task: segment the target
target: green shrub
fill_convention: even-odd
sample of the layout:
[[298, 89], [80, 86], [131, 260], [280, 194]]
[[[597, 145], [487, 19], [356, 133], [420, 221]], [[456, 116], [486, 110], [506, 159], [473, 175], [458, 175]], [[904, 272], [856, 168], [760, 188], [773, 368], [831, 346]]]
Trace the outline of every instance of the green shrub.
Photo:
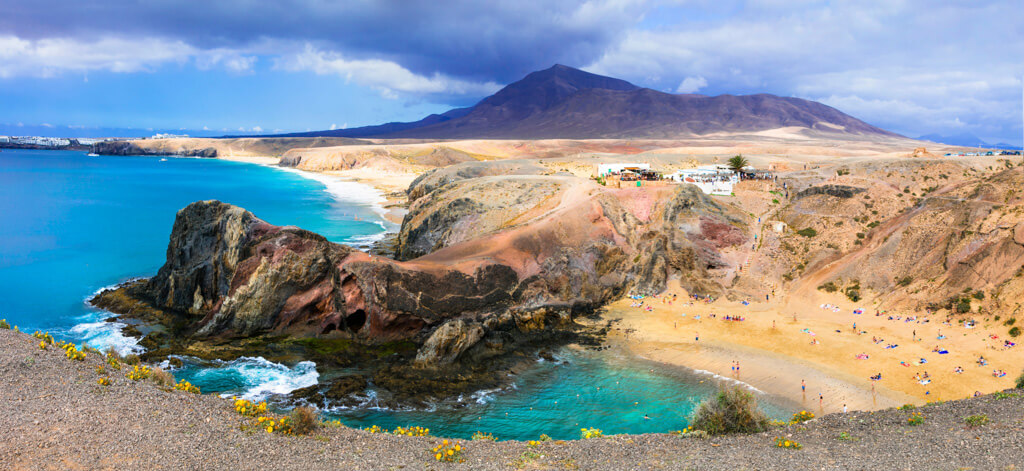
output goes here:
[[978, 415], [972, 415], [965, 418], [964, 420], [967, 425], [971, 427], [979, 427], [987, 424], [991, 421], [988, 416], [984, 414], [980, 414]]
[[1014, 326], [1009, 330], [1009, 334], [1013, 337], [1018, 337], [1020, 334], [1020, 328], [1016, 326]]
[[0, 329], [8, 329], [8, 331], [11, 327], [10, 324], [5, 320], [7, 319], [0, 319]]
[[490, 433], [486, 433], [478, 431], [471, 436], [471, 440], [477, 441], [480, 440], [496, 441], [496, 438]]
[[754, 433], [767, 430], [769, 423], [769, 419], [757, 406], [756, 398], [750, 393], [737, 386], [721, 389], [715, 397], [706, 400], [700, 404], [691, 422], [692, 429], [702, 430], [712, 435], [718, 435], [730, 433]]
[[1004, 325], [1008, 326], [1012, 326], [1015, 322], [1016, 321], [1015, 317], [1011, 317], [1004, 322]]
[[971, 308], [970, 302], [967, 298], [959, 299], [955, 307], [956, 313], [966, 313], [970, 312]]
[[818, 289], [821, 290], [831, 293], [832, 293], [836, 292], [839, 288], [834, 282], [830, 281], [820, 286], [819, 285]]
[[979, 300], [983, 300], [985, 297], [984, 291], [979, 290], [979, 291], [974, 292], [972, 295], [975, 299]]
[[1017, 377], [1015, 384], [1016, 389], [1024, 389], [1024, 373], [1021, 374], [1021, 375]]
[[904, 287], [909, 285], [913, 281], [913, 277], [909, 276], [905, 276], [905, 277], [897, 279], [897, 280], [896, 284], [899, 286]]
[[914, 412], [908, 417], [907, 422], [909, 426], [915, 426], [923, 424], [925, 420], [925, 416], [919, 412]]
[[805, 229], [798, 230], [796, 233], [802, 236], [807, 237], [809, 238], [814, 237], [817, 235], [817, 231], [815, 229], [811, 228], [803, 228]]
[[856, 232], [856, 237], [859, 239], [864, 239], [866, 235], [862, 232], [858, 232], [857, 234]]
[[907, 411], [916, 409], [916, 405], [908, 403], [899, 407], [899, 410]]

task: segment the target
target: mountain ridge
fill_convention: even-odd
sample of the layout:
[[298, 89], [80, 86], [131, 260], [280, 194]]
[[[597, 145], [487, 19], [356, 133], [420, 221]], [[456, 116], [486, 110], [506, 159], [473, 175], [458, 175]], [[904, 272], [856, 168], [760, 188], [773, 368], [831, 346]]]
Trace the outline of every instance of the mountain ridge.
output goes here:
[[558, 64], [547, 69], [533, 72], [467, 108], [457, 108], [445, 113], [432, 115], [415, 122], [393, 123], [342, 130], [320, 131], [268, 136], [264, 137], [311, 137], [316, 136], [439, 139], [494, 138], [511, 139], [565, 138], [582, 139], [607, 138], [670, 138], [722, 132], [754, 132], [793, 126], [829, 133], [866, 136], [903, 137], [871, 125], [824, 104], [804, 99], [766, 94], [709, 96], [697, 94], [672, 94], [638, 86], [624, 80], [591, 73]]

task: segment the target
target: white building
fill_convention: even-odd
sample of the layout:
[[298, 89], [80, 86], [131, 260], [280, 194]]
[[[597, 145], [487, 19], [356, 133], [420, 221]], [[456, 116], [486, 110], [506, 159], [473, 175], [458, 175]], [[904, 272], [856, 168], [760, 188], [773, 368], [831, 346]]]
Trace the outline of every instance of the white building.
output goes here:
[[159, 133], [152, 136], [151, 139], [163, 139], [184, 138], [188, 138], [189, 136], [185, 134], [180, 135], [165, 133]]
[[0, 143], [9, 143], [10, 141], [10, 137], [6, 136], [0, 136]]
[[681, 170], [665, 176], [678, 183], [686, 183], [696, 185], [704, 194], [723, 195], [727, 196], [732, 194], [734, 185], [740, 181], [738, 175], [734, 172], [715, 167], [702, 167], [698, 168]]
[[32, 145], [47, 147], [61, 147], [70, 145], [70, 139], [49, 137], [27, 136], [19, 136], [10, 138], [10, 142], [15, 144]]
[[616, 163], [612, 164], [598, 164], [598, 176], [606, 176], [612, 174], [618, 174], [625, 170], [650, 170], [650, 164], [644, 163]]

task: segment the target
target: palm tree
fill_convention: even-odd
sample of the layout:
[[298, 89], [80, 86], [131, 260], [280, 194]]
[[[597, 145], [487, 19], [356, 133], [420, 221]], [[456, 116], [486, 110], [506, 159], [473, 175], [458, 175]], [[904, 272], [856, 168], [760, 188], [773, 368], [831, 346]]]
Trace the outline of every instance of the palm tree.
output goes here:
[[728, 160], [728, 165], [731, 170], [735, 172], [741, 172], [743, 168], [747, 166], [749, 162], [741, 155], [736, 155]]

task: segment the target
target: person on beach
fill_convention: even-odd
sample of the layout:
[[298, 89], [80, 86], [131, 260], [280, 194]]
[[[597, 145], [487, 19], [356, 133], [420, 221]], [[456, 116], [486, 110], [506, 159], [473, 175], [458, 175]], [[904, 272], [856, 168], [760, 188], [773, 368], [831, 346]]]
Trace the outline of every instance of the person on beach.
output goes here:
[[823, 394], [821, 393], [819, 393], [819, 407], [823, 407]]
[[847, 410], [847, 406], [845, 403], [843, 406], [843, 412], [844, 414], [847, 413], [848, 409]]
[[806, 391], [806, 385], [805, 380], [802, 379], [801, 382], [801, 389], [803, 394], [805, 395]]
[[695, 332], [695, 342], [699, 342], [699, 332]]

